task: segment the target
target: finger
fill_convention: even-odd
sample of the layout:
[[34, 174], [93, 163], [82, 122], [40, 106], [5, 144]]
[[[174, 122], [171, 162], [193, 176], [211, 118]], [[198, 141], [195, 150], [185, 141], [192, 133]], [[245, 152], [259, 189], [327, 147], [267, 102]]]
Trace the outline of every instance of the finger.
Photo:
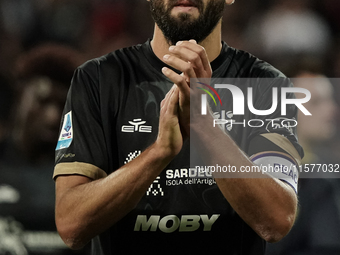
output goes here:
[[201, 77], [201, 75], [203, 75], [205, 71], [200, 55], [190, 49], [186, 47], [176, 46], [170, 46], [169, 51], [177, 57], [186, 62], [190, 63], [193, 69], [194, 69], [195, 75], [197, 77]]
[[161, 102], [161, 108], [163, 108], [166, 104], [167, 106], [167, 103], [169, 99], [170, 98], [172, 93], [176, 86], [174, 85], [167, 93], [165, 96], [165, 97]]
[[189, 77], [183, 73], [180, 74], [180, 75], [185, 77], [185, 80], [190, 87], [190, 77]]
[[178, 111], [179, 95], [179, 91], [176, 85], [170, 97], [168, 102], [167, 113], [171, 114], [172, 115], [178, 115]]
[[166, 67], [163, 67], [162, 70], [163, 74], [170, 79], [173, 83], [177, 85], [181, 93], [182, 93], [185, 95], [190, 95], [190, 88], [187, 83], [186, 81], [186, 77], [184, 75], [180, 75], [175, 72], [172, 70]]
[[163, 58], [163, 61], [174, 68], [184, 73], [189, 77], [192, 78], [196, 78], [196, 74], [191, 63], [187, 61], [185, 61], [177, 56], [173, 55], [166, 54]]
[[[181, 41], [177, 43], [176, 42], [176, 47], [181, 47], [189, 49], [197, 54], [198, 54], [203, 66], [204, 70], [210, 73], [211, 71], [210, 60], [209, 62], [208, 56], [206, 52], [205, 48], [196, 43], [196, 41], [195, 40], [191, 40], [189, 41]], [[190, 61], [189, 59], [188, 61]]]

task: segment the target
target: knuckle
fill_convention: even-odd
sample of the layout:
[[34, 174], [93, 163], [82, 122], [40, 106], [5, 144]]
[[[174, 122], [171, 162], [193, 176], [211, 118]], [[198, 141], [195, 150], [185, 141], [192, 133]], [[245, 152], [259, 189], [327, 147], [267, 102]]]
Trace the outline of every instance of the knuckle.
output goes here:
[[198, 52], [200, 55], [203, 54], [205, 54], [205, 48], [201, 46], [200, 48], [199, 46]]
[[199, 54], [193, 54], [189, 57], [189, 61], [192, 63], [198, 64], [196, 63], [198, 63], [200, 58]]
[[185, 77], [183, 76], [178, 76], [177, 83], [177, 84], [181, 84], [185, 82]]
[[[192, 68], [192, 64], [190, 63], [186, 63], [183, 67], [184, 72], [189, 72]], [[183, 76], [182, 79], [184, 79]]]
[[183, 46], [177, 46], [179, 45], [175, 46], [173, 49], [175, 53], [176, 52], [177, 53], [182, 51], [183, 50]]
[[174, 58], [173, 55], [169, 55], [167, 59], [167, 61], [171, 62], [171, 60], [172, 62]]
[[205, 58], [207, 55], [205, 50], [202, 46], [202, 49], [201, 47], [198, 53], [199, 57], [201, 58]]
[[184, 83], [185, 81], [185, 77], [181, 76], [180, 75], [179, 82], [180, 83]]

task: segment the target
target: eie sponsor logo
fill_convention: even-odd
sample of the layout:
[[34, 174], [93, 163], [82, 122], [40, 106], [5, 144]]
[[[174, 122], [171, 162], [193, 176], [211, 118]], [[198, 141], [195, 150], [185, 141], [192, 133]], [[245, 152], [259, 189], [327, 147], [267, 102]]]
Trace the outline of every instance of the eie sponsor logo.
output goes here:
[[152, 126], [142, 125], [146, 123], [146, 121], [144, 121], [141, 119], [134, 119], [132, 121], [128, 121], [128, 123], [131, 125], [123, 125], [121, 129], [122, 132], [129, 133], [137, 132], [144, 133], [151, 133], [152, 131]]

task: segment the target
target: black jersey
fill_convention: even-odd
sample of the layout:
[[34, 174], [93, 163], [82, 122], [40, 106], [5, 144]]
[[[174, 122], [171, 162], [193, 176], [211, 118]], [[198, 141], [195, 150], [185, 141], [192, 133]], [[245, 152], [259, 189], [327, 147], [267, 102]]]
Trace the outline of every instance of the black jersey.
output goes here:
[[[64, 112], [60, 135], [56, 151], [56, 165], [53, 177], [65, 174], [79, 174], [94, 179], [105, 177], [136, 157], [156, 140], [157, 135], [161, 101], [174, 84], [162, 74], [161, 68], [166, 66], [153, 52], [149, 41], [141, 45], [121, 49], [100, 58], [89, 61], [76, 70], [68, 96]], [[209, 173], [202, 173], [189, 166], [189, 143], [186, 141], [181, 151], [153, 182], [135, 209], [108, 230], [92, 240], [93, 254], [135, 254], [147, 252], [149, 254], [220, 254], [218, 253], [245, 255], [264, 254], [265, 242], [240, 218], [220, 192], [214, 180]], [[224, 43], [221, 53], [211, 64], [214, 77], [284, 77], [281, 73], [266, 63], [245, 52], [234, 49]], [[299, 158], [300, 148], [296, 141], [294, 134], [280, 135], [286, 130], [271, 133], [265, 129], [259, 129], [255, 133], [243, 135], [239, 132], [230, 132], [230, 134], [244, 151], [250, 155], [255, 155], [263, 151], [284, 152], [294, 158]], [[296, 109], [291, 109], [292, 118], [296, 113]]]

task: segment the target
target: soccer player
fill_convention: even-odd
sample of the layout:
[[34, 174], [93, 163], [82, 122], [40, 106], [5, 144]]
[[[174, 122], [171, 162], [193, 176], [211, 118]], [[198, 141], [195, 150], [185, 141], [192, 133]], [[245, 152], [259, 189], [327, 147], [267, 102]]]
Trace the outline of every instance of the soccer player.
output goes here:
[[[235, 78], [284, 78], [283, 74], [268, 64], [245, 52], [229, 47], [225, 42], [221, 42], [221, 18], [225, 6], [232, 4], [233, 0], [150, 0], [151, 12], [156, 24], [152, 40], [137, 46], [121, 49], [99, 58], [89, 61], [80, 67], [75, 72], [64, 111], [60, 134], [56, 150], [56, 163], [54, 174], [56, 185], [56, 222], [59, 233], [67, 245], [76, 250], [91, 240], [94, 254], [133, 254], [145, 252], [156, 254], [192, 254], [197, 253], [264, 254], [266, 241], [275, 242], [287, 234], [294, 222], [297, 204], [297, 181], [295, 177], [281, 178], [214, 178], [208, 173], [202, 173], [190, 167], [190, 138], [199, 136], [198, 143], [206, 145], [202, 152], [206, 155], [216, 155], [213, 162], [222, 165], [231, 165], [238, 168], [268, 162], [275, 164], [277, 159], [285, 164], [299, 164], [303, 153], [293, 133], [285, 127], [248, 129], [241, 132], [239, 127], [226, 132], [201, 123], [190, 123], [190, 78], [226, 77]], [[267, 109], [271, 96], [271, 87], [254, 87], [257, 106]], [[286, 117], [292, 118], [296, 116], [297, 107], [290, 107]], [[219, 140], [218, 146], [212, 146], [208, 139]], [[280, 119], [276, 111], [270, 118]], [[206, 115], [208, 121], [213, 117]]]

